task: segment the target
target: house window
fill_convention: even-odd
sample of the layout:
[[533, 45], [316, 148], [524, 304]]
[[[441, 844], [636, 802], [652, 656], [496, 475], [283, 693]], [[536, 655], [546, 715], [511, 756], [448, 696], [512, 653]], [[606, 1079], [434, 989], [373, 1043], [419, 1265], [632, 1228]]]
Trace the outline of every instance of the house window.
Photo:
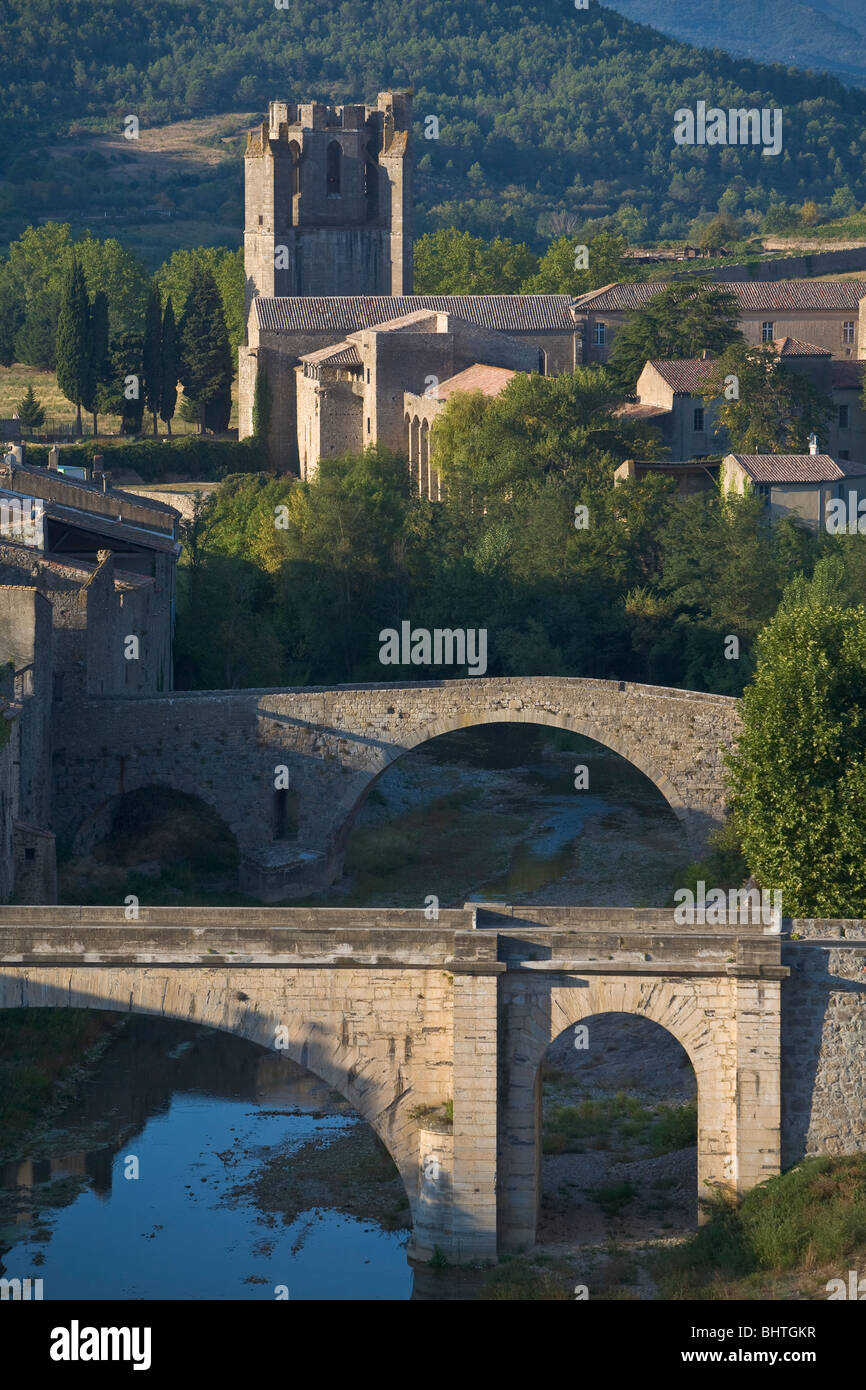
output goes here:
[[770, 485], [765, 483], [760, 483], [755, 486], [755, 491], [758, 497], [765, 501], [769, 500], [770, 494]]
[[606, 339], [606, 325], [602, 322], [598, 322], [594, 324], [595, 340], [595, 346], [604, 346]]
[[341, 169], [342, 151], [338, 141], [331, 141], [327, 149], [327, 195], [332, 196], [339, 196], [341, 192]]
[[703, 432], [705, 427], [704, 422], [704, 408], [700, 407], [694, 408], [693, 425], [694, 432]]
[[838, 427], [841, 429], [847, 429], [849, 426], [849, 408], [848, 404], [843, 404], [838, 407]]
[[762, 324], [762, 342], [772, 342], [774, 339], [774, 325], [773, 321], [764, 321]]
[[843, 333], [842, 338], [843, 344], [854, 344], [855, 340], [855, 321], [845, 321], [843, 324]]
[[[840, 450], [838, 453], [838, 458], [845, 460], [850, 459], [850, 452], [847, 450]], [[841, 490], [839, 494], [841, 496]]]
[[25, 847], [24, 856], [26, 861], [35, 861], [35, 847]]
[[62, 702], [63, 698], [63, 672], [53, 672], [53, 698], [55, 702]]
[[263, 225], [263, 215], [259, 213], [258, 218], [258, 225], [261, 226]]

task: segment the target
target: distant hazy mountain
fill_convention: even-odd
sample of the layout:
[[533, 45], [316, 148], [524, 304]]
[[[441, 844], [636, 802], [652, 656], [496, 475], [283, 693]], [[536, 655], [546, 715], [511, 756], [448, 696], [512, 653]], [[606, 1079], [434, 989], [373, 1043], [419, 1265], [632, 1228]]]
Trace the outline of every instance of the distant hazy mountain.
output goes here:
[[866, 86], [866, 0], [604, 0], [605, 5], [634, 21], [645, 24], [682, 41], [706, 47], [715, 47], [764, 62], [775, 62], [828, 72], [856, 85]]

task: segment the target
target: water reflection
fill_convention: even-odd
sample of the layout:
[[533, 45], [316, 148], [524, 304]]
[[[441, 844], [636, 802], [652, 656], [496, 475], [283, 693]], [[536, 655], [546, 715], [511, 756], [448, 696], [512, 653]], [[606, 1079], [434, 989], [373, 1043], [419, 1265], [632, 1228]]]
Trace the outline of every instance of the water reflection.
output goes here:
[[[2, 1167], [1, 1270], [9, 1278], [41, 1277], [45, 1299], [184, 1299], [275, 1298], [278, 1285], [287, 1287], [290, 1299], [408, 1299], [413, 1279], [405, 1255], [406, 1231], [388, 1231], [324, 1205], [301, 1213], [290, 1223], [237, 1194], [278, 1147], [289, 1154], [314, 1138], [327, 1141], [363, 1122], [323, 1081], [282, 1058], [227, 1034], [167, 1021], [135, 1016], [111, 1044], [76, 1100], [36, 1151]], [[129, 1177], [131, 1156], [137, 1160], [138, 1177]]]

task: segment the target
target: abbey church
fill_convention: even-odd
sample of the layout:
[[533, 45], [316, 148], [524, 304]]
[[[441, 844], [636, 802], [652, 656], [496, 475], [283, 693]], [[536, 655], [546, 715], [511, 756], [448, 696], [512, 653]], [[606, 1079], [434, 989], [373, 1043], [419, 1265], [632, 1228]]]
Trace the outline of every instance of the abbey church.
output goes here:
[[252, 433], [256, 376], [263, 374], [271, 391], [270, 446], [277, 467], [311, 477], [320, 458], [378, 443], [407, 455], [419, 492], [436, 497], [439, 483], [429, 465], [429, 427], [453, 390], [470, 387], [496, 393], [516, 371], [570, 371], [577, 360], [576, 322], [569, 295], [412, 295], [412, 93], [382, 92], [375, 107], [271, 102], [268, 120], [249, 135], [245, 159], [245, 252], [247, 347], [239, 349], [239, 417], [241, 438]]

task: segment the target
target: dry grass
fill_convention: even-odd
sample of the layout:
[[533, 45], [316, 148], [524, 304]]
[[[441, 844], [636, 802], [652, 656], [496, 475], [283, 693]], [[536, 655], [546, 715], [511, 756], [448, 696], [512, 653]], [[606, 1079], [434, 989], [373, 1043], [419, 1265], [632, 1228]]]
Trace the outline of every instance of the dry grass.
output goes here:
[[[0, 418], [11, 419], [29, 384], [33, 387], [34, 393], [46, 411], [46, 420], [36, 433], [43, 434], [72, 425], [76, 417], [75, 407], [67, 400], [58, 387], [55, 374], [15, 362], [11, 367], [0, 367]], [[111, 415], [99, 415], [100, 434], [119, 435], [120, 417]], [[191, 434], [196, 433], [196, 425], [181, 420], [177, 414], [172, 422], [172, 435]], [[232, 411], [230, 426], [237, 426], [237, 379], [232, 386]], [[92, 426], [92, 417], [83, 412], [83, 422], [85, 434], [89, 433]], [[165, 428], [160, 421], [160, 434], [165, 434]]]

